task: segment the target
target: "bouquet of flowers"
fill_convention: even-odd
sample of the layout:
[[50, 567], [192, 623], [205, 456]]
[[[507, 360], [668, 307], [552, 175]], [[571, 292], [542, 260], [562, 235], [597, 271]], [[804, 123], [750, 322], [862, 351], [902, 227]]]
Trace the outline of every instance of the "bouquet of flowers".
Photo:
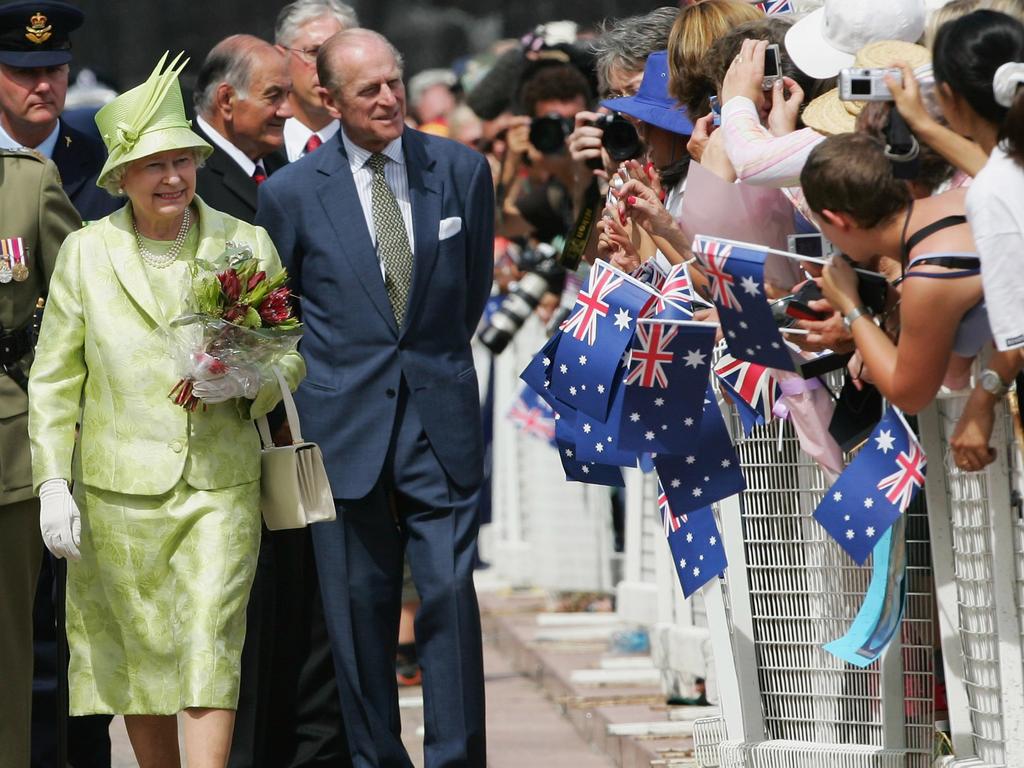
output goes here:
[[212, 263], [198, 258], [192, 265], [189, 303], [193, 312], [174, 319], [172, 326], [183, 329], [182, 348], [182, 376], [168, 396], [191, 413], [202, 403], [192, 392], [195, 381], [231, 374], [256, 389], [262, 381], [273, 377], [272, 369], [282, 356], [296, 347], [302, 332], [301, 324], [292, 313], [290, 291], [286, 286], [287, 274], [283, 269], [272, 277], [260, 268], [259, 262], [248, 246], [228, 243], [228, 249]]

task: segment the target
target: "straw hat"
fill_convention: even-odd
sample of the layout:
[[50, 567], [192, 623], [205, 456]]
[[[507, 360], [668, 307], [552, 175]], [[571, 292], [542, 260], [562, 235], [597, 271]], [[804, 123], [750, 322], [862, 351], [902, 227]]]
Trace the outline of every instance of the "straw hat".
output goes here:
[[[803, 123], [823, 134], [830, 135], [852, 132], [856, 129], [856, 118], [864, 108], [866, 101], [842, 101], [839, 97], [839, 88], [834, 88], [810, 102], [802, 114]], [[931, 55], [927, 48], [916, 44], [892, 40], [869, 43], [857, 52], [853, 66], [857, 68], [888, 68], [900, 63], [906, 63], [913, 69], [930, 63]]]
[[165, 53], [147, 80], [142, 84], [120, 95], [96, 113], [95, 120], [108, 152], [108, 157], [97, 179], [97, 186], [103, 187], [115, 169], [144, 157], [170, 150], [193, 149], [198, 151], [204, 160], [214, 151], [210, 145], [191, 130], [191, 122], [186, 119], [178, 76], [189, 61], [179, 62], [184, 54], [180, 53], [161, 74], [169, 53]]

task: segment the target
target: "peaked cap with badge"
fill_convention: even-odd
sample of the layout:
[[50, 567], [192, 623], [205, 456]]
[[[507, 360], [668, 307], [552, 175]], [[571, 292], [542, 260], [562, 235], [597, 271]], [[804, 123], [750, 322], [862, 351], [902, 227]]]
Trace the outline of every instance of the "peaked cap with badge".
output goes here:
[[82, 25], [85, 19], [82, 11], [70, 4], [49, 0], [41, 2], [16, 2], [0, 6], [0, 63], [20, 68], [48, 67], [69, 63], [72, 59], [70, 33]]

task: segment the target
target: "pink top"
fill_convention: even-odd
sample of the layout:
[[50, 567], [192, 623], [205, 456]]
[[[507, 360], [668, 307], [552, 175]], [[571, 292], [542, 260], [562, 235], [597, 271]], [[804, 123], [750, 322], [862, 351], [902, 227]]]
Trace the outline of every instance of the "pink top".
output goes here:
[[760, 122], [757, 110], [753, 102], [745, 97], [738, 96], [729, 100], [722, 108], [722, 128], [725, 132], [725, 149], [740, 181], [748, 184], [775, 187], [798, 187], [800, 174], [811, 150], [826, 137], [810, 128], [804, 128], [780, 137], [773, 136]]

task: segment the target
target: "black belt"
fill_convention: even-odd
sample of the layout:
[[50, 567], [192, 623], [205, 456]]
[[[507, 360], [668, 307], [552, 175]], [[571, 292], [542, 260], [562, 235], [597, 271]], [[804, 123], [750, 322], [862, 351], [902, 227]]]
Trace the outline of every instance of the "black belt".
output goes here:
[[24, 390], [27, 390], [28, 381], [27, 377], [18, 364], [32, 351], [33, 347], [30, 324], [16, 330], [0, 332], [0, 369]]

